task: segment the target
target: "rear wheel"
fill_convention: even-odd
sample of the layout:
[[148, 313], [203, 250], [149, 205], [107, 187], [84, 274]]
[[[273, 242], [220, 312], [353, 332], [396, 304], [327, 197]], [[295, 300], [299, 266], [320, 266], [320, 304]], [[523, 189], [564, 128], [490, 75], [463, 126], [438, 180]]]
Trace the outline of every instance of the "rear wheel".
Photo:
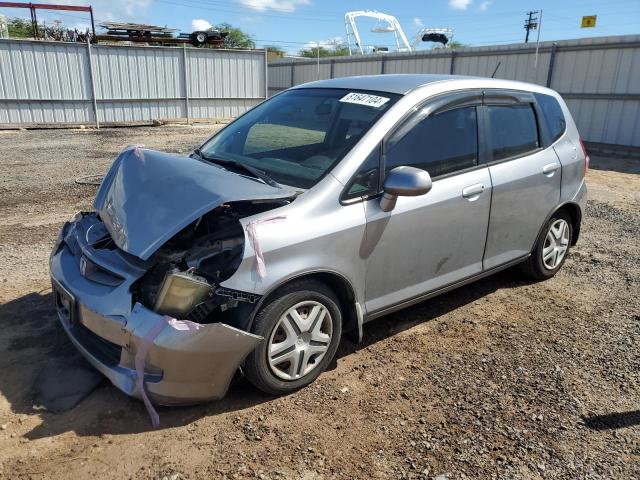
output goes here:
[[277, 395], [289, 393], [310, 384], [324, 371], [335, 355], [341, 336], [342, 318], [337, 297], [330, 289], [320, 282], [312, 281], [300, 281], [286, 287], [267, 303], [258, 314], [254, 324], [253, 333], [263, 336], [264, 340], [247, 358], [244, 369], [246, 377], [258, 388], [267, 393]]
[[534, 278], [540, 280], [550, 278], [558, 272], [564, 263], [571, 244], [571, 240], [573, 232], [571, 218], [566, 212], [561, 211], [553, 215], [546, 225], [544, 230], [537, 243], [529, 259], [523, 265], [525, 272]]

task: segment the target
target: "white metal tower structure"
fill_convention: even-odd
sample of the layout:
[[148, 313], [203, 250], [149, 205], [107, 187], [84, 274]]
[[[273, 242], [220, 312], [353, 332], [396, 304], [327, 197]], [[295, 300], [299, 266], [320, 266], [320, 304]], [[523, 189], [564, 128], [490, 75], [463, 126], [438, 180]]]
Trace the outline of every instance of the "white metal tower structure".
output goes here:
[[354, 43], [361, 55], [365, 53], [356, 23], [356, 18], [361, 17], [367, 17], [377, 19], [378, 23], [372, 30], [372, 32], [379, 33], [388, 33], [393, 32], [394, 34], [397, 51], [405, 52], [413, 50], [399, 22], [396, 17], [385, 13], [369, 10], [347, 12], [345, 15], [346, 38], [349, 50], [349, 55], [353, 54], [352, 47]]

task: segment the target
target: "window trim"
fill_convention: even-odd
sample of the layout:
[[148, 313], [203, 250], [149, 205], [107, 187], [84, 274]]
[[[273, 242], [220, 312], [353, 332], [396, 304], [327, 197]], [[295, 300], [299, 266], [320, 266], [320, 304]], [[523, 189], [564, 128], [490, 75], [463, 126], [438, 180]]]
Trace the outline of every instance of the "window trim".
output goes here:
[[[492, 93], [483, 99], [483, 103], [480, 109], [483, 113], [479, 116], [479, 120], [483, 125], [483, 140], [485, 144], [485, 152], [488, 167], [515, 160], [538, 153], [544, 150], [541, 125], [540, 124], [540, 115], [533, 94], [528, 92], [517, 92], [525, 94], [518, 98], [512, 95], [508, 94], [503, 95]], [[534, 149], [529, 150], [512, 156], [494, 160], [492, 147], [493, 143], [491, 136], [490, 121], [487, 107], [492, 106], [516, 106], [518, 105], [528, 105], [531, 109], [533, 113], [536, 126], [536, 134], [538, 146]], [[499, 102], [503, 98], [519, 99], [519, 101]]]
[[[539, 115], [540, 120], [543, 125], [545, 135], [544, 142], [544, 148], [549, 148], [556, 144], [568, 131], [568, 123], [560, 101], [552, 95], [538, 92], [534, 92], [535, 105]], [[563, 116], [564, 128], [561, 134], [554, 140], [552, 140], [552, 136], [548, 119], [547, 119], [541, 104], [538, 101], [538, 96], [548, 97], [557, 103]]]
[[[380, 197], [383, 192], [382, 187], [384, 183], [385, 157], [385, 148], [389, 140], [395, 133], [401, 127], [415, 115], [423, 109], [428, 109], [424, 117], [450, 110], [472, 106], [476, 107], [476, 125], [478, 140], [478, 164], [468, 168], [433, 177], [433, 182], [460, 174], [486, 167], [486, 158], [484, 154], [485, 143], [481, 136], [479, 116], [479, 109], [482, 105], [483, 93], [481, 89], [467, 89], [465, 90], [451, 91], [422, 100], [408, 110], [385, 134], [378, 145], [380, 149], [379, 182], [377, 193], [346, 200], [343, 197], [358, 170], [353, 175], [340, 194], [340, 205], [349, 205]], [[370, 153], [363, 159], [363, 163]], [[362, 167], [362, 162], [358, 168]]]
[[[358, 170], [352, 175], [350, 179], [345, 185], [340, 194], [339, 200], [341, 205], [349, 205], [367, 200], [371, 198], [379, 197], [381, 195], [382, 185], [380, 175], [382, 163], [382, 141], [380, 141], [365, 157], [361, 164], [358, 166]], [[355, 179], [355, 178], [363, 164], [367, 161], [369, 157], [377, 148], [378, 150], [378, 187], [376, 193], [352, 197], [353, 198], [345, 198]]]

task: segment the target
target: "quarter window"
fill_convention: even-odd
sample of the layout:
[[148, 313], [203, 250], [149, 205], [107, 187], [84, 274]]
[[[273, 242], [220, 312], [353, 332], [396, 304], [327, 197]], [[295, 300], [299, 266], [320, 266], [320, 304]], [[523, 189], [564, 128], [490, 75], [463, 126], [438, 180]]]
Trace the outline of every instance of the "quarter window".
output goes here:
[[562, 109], [558, 101], [553, 97], [549, 95], [535, 93], [535, 98], [540, 108], [549, 131], [550, 139], [550, 143], [552, 143], [562, 136], [566, 128], [566, 123]]
[[539, 148], [538, 134], [535, 115], [532, 106], [528, 105], [486, 106], [488, 116], [492, 156], [493, 161], [521, 155]]
[[396, 167], [405, 165], [424, 169], [433, 177], [439, 176], [478, 165], [478, 147], [476, 111], [476, 107], [464, 107], [446, 111], [424, 118], [409, 129], [401, 127], [388, 143], [385, 155], [385, 173]]
[[379, 144], [369, 155], [365, 160], [358, 171], [354, 176], [347, 190], [343, 196], [343, 200], [347, 200], [377, 194], [379, 190], [380, 152]]

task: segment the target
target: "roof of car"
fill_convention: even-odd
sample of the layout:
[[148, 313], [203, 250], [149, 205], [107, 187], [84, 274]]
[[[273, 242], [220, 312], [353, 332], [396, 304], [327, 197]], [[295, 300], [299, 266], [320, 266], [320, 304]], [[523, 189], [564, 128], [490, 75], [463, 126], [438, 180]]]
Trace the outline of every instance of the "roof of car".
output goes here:
[[466, 79], [473, 78], [468, 76], [452, 75], [426, 74], [386, 74], [382, 75], [370, 75], [336, 78], [328, 80], [321, 80], [303, 84], [294, 88], [333, 88], [377, 91], [401, 94], [405, 94], [418, 87], [437, 82]]

